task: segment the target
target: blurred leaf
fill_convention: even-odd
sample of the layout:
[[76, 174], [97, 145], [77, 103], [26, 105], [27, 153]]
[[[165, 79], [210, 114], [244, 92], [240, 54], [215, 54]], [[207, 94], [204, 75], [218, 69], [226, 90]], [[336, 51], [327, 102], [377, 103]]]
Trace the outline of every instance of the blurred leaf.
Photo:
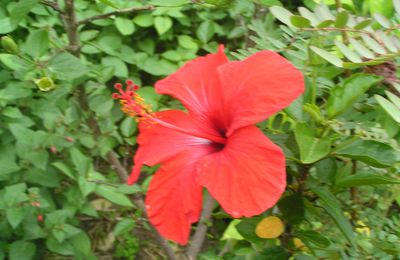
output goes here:
[[313, 13], [309, 10], [308, 9], [303, 7], [299, 7], [298, 10], [301, 15], [309, 20], [312, 26], [315, 26], [320, 23], [320, 22], [317, 17], [316, 17], [314, 13]]
[[121, 17], [116, 17], [114, 23], [115, 21], [115, 25], [119, 32], [123, 35], [130, 35], [134, 33], [135, 29], [134, 23], [129, 19]]
[[238, 240], [242, 240], [244, 239], [242, 235], [237, 231], [236, 226], [237, 225], [242, 221], [238, 219], [235, 219], [231, 221], [228, 226], [225, 230], [221, 239], [221, 240], [234, 239]]
[[128, 137], [132, 135], [136, 129], [137, 127], [137, 123], [134, 118], [128, 117], [126, 118], [125, 118], [121, 124], [120, 129], [121, 127], [121, 133], [126, 137]]
[[101, 63], [105, 66], [110, 67], [114, 69], [114, 75], [118, 77], [124, 78], [128, 78], [128, 70], [127, 66], [121, 59], [114, 57], [103, 57], [101, 61]]
[[338, 67], [342, 67], [343, 62], [342, 61], [342, 60], [337, 57], [329, 52], [314, 46], [311, 46], [310, 49], [323, 58], [334, 65]]
[[378, 23], [383, 27], [385, 28], [389, 28], [391, 27], [391, 23], [386, 17], [381, 14], [377, 13], [374, 13], [373, 16]]
[[13, 242], [10, 246], [9, 253], [9, 259], [12, 260], [29, 260], [34, 259], [34, 257], [36, 253], [36, 247], [34, 243], [26, 241], [21, 240]]
[[269, 8], [270, 11], [274, 16], [276, 18], [283, 23], [287, 25], [291, 25], [291, 19], [290, 19], [293, 15], [291, 12], [284, 8], [280, 6], [273, 6]]
[[310, 242], [315, 245], [321, 248], [325, 248], [329, 246], [330, 245], [330, 241], [325, 237], [319, 233], [314, 231], [298, 231], [297, 233], [296, 231], [296, 236], [298, 236], [301, 240], [305, 242], [305, 243]]
[[91, 241], [89, 237], [85, 232], [81, 231], [78, 234], [70, 238], [71, 243], [76, 250], [81, 253], [85, 255], [87, 255], [90, 253], [91, 249]]
[[346, 25], [348, 21], [349, 17], [349, 15], [347, 11], [341, 11], [336, 15], [335, 26], [337, 28], [344, 28]]
[[82, 153], [79, 149], [75, 148], [71, 148], [69, 151], [71, 159], [79, 175], [84, 176], [87, 174], [90, 166], [90, 159]]
[[364, 173], [357, 173], [353, 175], [349, 175], [344, 177], [339, 177], [337, 178], [335, 183], [335, 187], [340, 188], [359, 186], [366, 185], [388, 184], [400, 184], [400, 179], [395, 179], [391, 177], [376, 173], [370, 173], [366, 172]]
[[331, 89], [331, 92], [327, 103], [327, 107], [328, 117], [332, 118], [340, 114], [352, 106], [356, 100], [362, 96], [369, 88], [381, 81], [381, 77], [368, 74], [357, 73], [353, 75], [345, 80], [340, 84]]
[[39, 0], [20, 0], [18, 3], [13, 6], [10, 12], [11, 23], [16, 24], [17, 24], [23, 19], [27, 17], [27, 15], [31, 10], [31, 9], [39, 3]]
[[109, 0], [98, 0], [101, 2], [107, 5], [116, 9], [120, 9], [119, 8], [113, 1]]
[[397, 106], [393, 103], [379, 95], [375, 95], [374, 97], [382, 108], [398, 123], [400, 123], [400, 107]]
[[21, 206], [17, 207], [9, 208], [6, 210], [6, 216], [9, 223], [14, 229], [20, 224], [25, 216], [25, 209]]
[[371, 51], [358, 41], [353, 38], [349, 38], [349, 42], [353, 45], [355, 51], [359, 53], [362, 56], [369, 59], [373, 59], [375, 57], [373, 53]]
[[284, 248], [280, 246], [273, 246], [263, 250], [256, 258], [256, 260], [261, 260], [265, 259], [272, 260], [285, 260], [289, 259], [290, 253]]
[[400, 152], [390, 146], [390, 145], [373, 140], [365, 140], [359, 139], [335, 151], [336, 154], [357, 160], [361, 161], [372, 166], [382, 168], [390, 167], [400, 160], [399, 156]]
[[114, 188], [104, 185], [98, 185], [95, 190], [97, 194], [118, 205], [128, 207], [133, 207], [133, 205], [129, 198], [125, 195], [119, 192]]
[[362, 21], [361, 21], [354, 26], [354, 29], [359, 30], [363, 29], [371, 24], [372, 20], [370, 19], [366, 19]]
[[336, 40], [335, 41], [336, 46], [337, 46], [344, 56], [352, 62], [357, 63], [361, 63], [362, 61], [360, 57], [353, 51], [341, 42]]
[[115, 225], [113, 232], [115, 236], [117, 236], [131, 232], [134, 227], [136, 223], [133, 219], [129, 218], [124, 218]]
[[148, 4], [159, 6], [172, 7], [181, 6], [186, 4], [189, 3], [189, 0], [152, 0], [148, 2], [150, 3]]
[[58, 78], [66, 80], [71, 80], [75, 79], [84, 75], [89, 71], [87, 67], [77, 58], [71, 54], [66, 52], [64, 52], [57, 55], [53, 58], [50, 60], [48, 68], [57, 75]]
[[211, 21], [203, 21], [199, 26], [196, 32], [197, 37], [204, 43], [208, 42], [213, 36], [215, 33], [214, 23]]
[[33, 57], [37, 58], [42, 56], [46, 52], [49, 47], [50, 42], [49, 41], [49, 36], [47, 31], [42, 29], [32, 31], [29, 35], [26, 42], [26, 52], [32, 56]]
[[154, 21], [154, 17], [150, 14], [143, 13], [143, 14], [140, 13], [133, 18], [133, 22], [139, 26], [142, 27], [148, 27], [152, 26]]
[[183, 48], [190, 49], [197, 49], [198, 47], [197, 43], [195, 42], [193, 38], [187, 35], [181, 35], [179, 36], [178, 37], [178, 41], [179, 45], [183, 47]]
[[303, 163], [307, 164], [315, 162], [319, 160], [325, 156], [330, 152], [331, 148], [331, 141], [328, 139], [322, 139], [315, 137], [311, 129], [304, 123], [297, 123], [294, 133], [295, 133], [295, 138], [299, 148], [300, 152], [300, 158]]
[[290, 22], [291, 20], [292, 25], [298, 28], [302, 28], [309, 27], [310, 25], [310, 21], [306, 18], [302, 16], [300, 16], [294, 15], [290, 17]]
[[154, 18], [154, 25], [159, 35], [161, 35], [168, 31], [172, 26], [173, 24], [172, 20], [170, 17], [158, 16]]
[[375, 40], [369, 36], [365, 34], [361, 34], [362, 39], [363, 39], [367, 46], [375, 52], [379, 54], [386, 54], [386, 52], [384, 48]]
[[345, 237], [352, 246], [355, 247], [355, 239], [351, 224], [350, 223], [341, 210], [339, 201], [335, 197], [330, 191], [323, 187], [313, 186], [309, 188], [320, 198], [320, 203], [321, 205], [334, 221]]
[[294, 193], [281, 199], [278, 203], [279, 210], [282, 212], [284, 219], [288, 221], [291, 224], [297, 224], [304, 220], [305, 214], [303, 199], [302, 195], [298, 193]]

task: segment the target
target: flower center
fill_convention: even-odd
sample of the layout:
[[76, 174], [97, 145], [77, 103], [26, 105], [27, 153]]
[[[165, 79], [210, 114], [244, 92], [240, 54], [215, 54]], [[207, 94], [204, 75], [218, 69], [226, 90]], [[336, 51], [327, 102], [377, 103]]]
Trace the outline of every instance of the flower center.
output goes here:
[[189, 130], [172, 124], [164, 121], [159, 118], [157, 118], [156, 114], [152, 111], [151, 106], [145, 103], [143, 98], [136, 92], [139, 88], [138, 86], [134, 84], [132, 80], [126, 80], [126, 89], [124, 90], [121, 83], [116, 83], [114, 86], [119, 93], [113, 93], [112, 97], [115, 99], [119, 99], [123, 112], [130, 116], [134, 118], [139, 122], [146, 122], [154, 124], [158, 124], [164, 127], [178, 131], [182, 133], [188, 134], [194, 136], [206, 139], [212, 142], [219, 144], [226, 144], [226, 139], [220, 136], [213, 135], [205, 133], [195, 132]]

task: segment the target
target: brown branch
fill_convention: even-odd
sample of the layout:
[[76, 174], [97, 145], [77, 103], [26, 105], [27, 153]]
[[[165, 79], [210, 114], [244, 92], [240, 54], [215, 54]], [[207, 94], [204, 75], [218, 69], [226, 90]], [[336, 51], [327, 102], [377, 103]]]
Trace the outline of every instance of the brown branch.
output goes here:
[[[69, 51], [78, 58], [80, 55], [80, 46], [78, 32], [78, 24], [76, 20], [76, 16], [74, 6], [74, 0], [65, 0], [65, 9], [61, 15], [68, 38], [69, 42]], [[100, 128], [94, 116], [90, 112], [87, 95], [84, 87], [81, 83], [78, 87], [78, 94], [79, 102], [83, 110], [89, 114], [87, 122], [93, 131], [96, 140], [101, 134]], [[119, 162], [117, 154], [113, 151], [107, 153], [106, 157], [112, 168], [116, 171], [121, 182], [125, 182], [128, 178], [128, 174], [123, 165]], [[166, 240], [152, 227], [150, 227], [160, 245], [164, 250], [168, 258], [172, 260], [176, 260], [178, 259], [175, 253]], [[145, 210], [145, 206], [142, 198], [137, 196], [132, 199], [137, 207], [142, 210], [144, 216], [147, 220], [147, 215]]]
[[64, 14], [64, 11], [59, 7], [58, 3], [54, 1], [43, 0], [39, 1], [44, 5], [45, 5], [51, 8], [57, 12], [61, 14]]
[[197, 259], [197, 257], [203, 245], [207, 231], [208, 227], [208, 223], [211, 219], [211, 215], [214, 207], [215, 201], [215, 199], [209, 194], [208, 193], [204, 203], [204, 204], [199, 223], [198, 222], [197, 228], [194, 234], [191, 238], [190, 243], [186, 251], [186, 254], [189, 260], [193, 260]]
[[82, 25], [88, 23], [92, 21], [101, 19], [105, 19], [111, 16], [116, 15], [127, 13], [142, 11], [147, 10], [154, 10], [155, 8], [155, 6], [151, 5], [145, 5], [147, 6], [138, 7], [134, 7], [122, 9], [110, 12], [103, 14], [93, 16], [82, 20], [77, 23], [79, 25], [77, 26]]

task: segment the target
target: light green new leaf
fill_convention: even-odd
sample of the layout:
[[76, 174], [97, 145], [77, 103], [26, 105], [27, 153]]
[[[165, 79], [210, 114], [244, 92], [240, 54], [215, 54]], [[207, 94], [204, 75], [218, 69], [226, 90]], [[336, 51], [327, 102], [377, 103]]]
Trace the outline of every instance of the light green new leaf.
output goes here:
[[400, 123], [400, 108], [398, 107], [393, 103], [379, 95], [376, 95], [374, 96], [377, 101], [384, 110], [398, 123]]
[[336, 15], [335, 26], [337, 28], [344, 28], [346, 25], [348, 21], [349, 17], [349, 15], [347, 11], [341, 11]]
[[301, 16], [294, 15], [290, 17], [290, 22], [291, 20], [292, 25], [298, 28], [302, 28], [309, 27], [311, 23], [308, 19], [302, 16]]
[[340, 84], [331, 89], [331, 92], [327, 103], [327, 107], [328, 117], [332, 118], [338, 115], [346, 110], [352, 106], [356, 100], [360, 97], [372, 86], [381, 81], [381, 77], [368, 74], [358, 73], [360, 74], [355, 74], [345, 80]]
[[119, 32], [123, 35], [130, 35], [134, 33], [135, 29], [134, 23], [129, 19], [121, 17], [116, 17], [114, 23], [115, 21], [115, 25]]
[[12, 243], [9, 248], [9, 259], [12, 260], [29, 260], [34, 259], [34, 258], [36, 251], [36, 247], [34, 243], [26, 241], [20, 240], [19, 240]]

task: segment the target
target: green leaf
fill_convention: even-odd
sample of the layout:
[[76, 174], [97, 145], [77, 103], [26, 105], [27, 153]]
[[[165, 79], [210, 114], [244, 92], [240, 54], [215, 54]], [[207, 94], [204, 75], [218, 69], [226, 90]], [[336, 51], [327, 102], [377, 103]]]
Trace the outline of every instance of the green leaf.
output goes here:
[[336, 40], [335, 41], [336, 46], [337, 46], [344, 56], [352, 62], [357, 63], [361, 63], [362, 61], [360, 57], [358, 55], [345, 45], [341, 42]]
[[400, 184], [400, 179], [397, 179], [377, 173], [370, 173], [367, 172], [363, 173], [357, 173], [353, 175], [348, 175], [344, 177], [339, 177], [336, 179], [335, 186], [337, 188], [344, 188], [358, 186], [367, 185], [388, 184]]
[[309, 20], [312, 26], [315, 26], [321, 22], [318, 19], [315, 15], [315, 14], [310, 11], [306, 8], [302, 7], [299, 7], [298, 10], [301, 15]]
[[382, 168], [391, 167], [400, 160], [399, 155], [399, 151], [387, 144], [372, 140], [366, 140], [358, 139], [350, 144], [335, 151], [335, 153], [341, 156], [347, 157], [352, 159], [359, 160], [369, 165], [376, 167]]
[[372, 20], [370, 19], [366, 19], [358, 23], [354, 26], [354, 29], [359, 30], [363, 29], [371, 24]]
[[86, 233], [81, 230], [80, 231], [77, 235], [76, 235], [72, 237], [69, 239], [74, 249], [75, 249], [79, 252], [85, 255], [87, 255], [90, 253], [91, 247], [91, 241], [89, 237]]
[[188, 49], [197, 49], [198, 47], [198, 45], [193, 38], [187, 35], [182, 35], [178, 36], [178, 42], [181, 47]]
[[104, 66], [113, 68], [114, 70], [114, 74], [115, 76], [123, 78], [127, 78], [128, 76], [128, 68], [126, 64], [120, 59], [116, 57], [103, 57], [101, 60], [101, 62]]
[[25, 211], [23, 207], [19, 206], [20, 207], [16, 206], [18, 207], [8, 208], [6, 211], [6, 216], [9, 223], [14, 229], [20, 224], [25, 216]]
[[400, 123], [400, 108], [393, 104], [393, 103], [379, 95], [375, 95], [374, 97], [382, 108], [398, 123]]
[[129, 218], [124, 218], [126, 219], [121, 220], [114, 228], [113, 232], [115, 236], [117, 236], [128, 233], [129, 232], [133, 229], [136, 223], [133, 219]]
[[212, 38], [215, 33], [215, 25], [212, 21], [206, 20], [207, 21], [203, 21], [199, 26], [196, 32], [198, 39], [204, 43], [206, 43]]
[[190, 0], [153, 0], [149, 1], [149, 4], [157, 6], [168, 7], [176, 7], [184, 5], [190, 2], [188, 1]]
[[118, 205], [129, 207], [133, 207], [133, 205], [129, 198], [125, 195], [116, 190], [115, 188], [104, 185], [98, 185], [95, 190], [97, 194]]
[[280, 21], [285, 24], [291, 26], [292, 24], [290, 18], [290, 17], [294, 15], [291, 12], [284, 8], [280, 6], [273, 6], [269, 8], [271, 13], [275, 17]]
[[240, 234], [236, 228], [236, 224], [237, 225], [242, 221], [239, 219], [235, 219], [231, 221], [228, 226], [225, 230], [221, 239], [221, 240], [234, 239], [238, 240], [242, 240], [244, 239], [242, 235]]
[[0, 176], [15, 172], [19, 170], [20, 170], [20, 168], [16, 163], [16, 156], [14, 148], [10, 147], [2, 146], [0, 149], [0, 166], [1, 164], [0, 171]]
[[327, 20], [323, 21], [316, 26], [318, 28], [323, 28], [331, 26], [333, 24], [334, 24], [335, 21], [333, 20]]
[[308, 19], [302, 16], [301, 16], [294, 15], [290, 17], [290, 22], [291, 20], [292, 25], [298, 28], [302, 28], [309, 27], [311, 23]]
[[173, 24], [172, 20], [170, 17], [158, 16], [154, 19], [154, 25], [159, 35], [161, 35], [168, 31], [172, 26]]
[[383, 15], [378, 13], [374, 13], [373, 16], [378, 23], [383, 27], [386, 28], [390, 28], [392, 26], [390, 21], [384, 16]]
[[10, 32], [11, 32], [16, 29], [17, 25], [16, 25], [12, 23], [10, 18], [9, 17], [5, 17], [0, 19], [0, 34], [6, 34]]
[[307, 243], [309, 242], [321, 248], [325, 248], [329, 246], [330, 245], [330, 241], [319, 233], [314, 231], [300, 231], [295, 233], [295, 235], [299, 237], [303, 242]]
[[328, 139], [323, 139], [317, 138], [309, 127], [304, 123], [298, 123], [294, 131], [296, 141], [298, 145], [300, 153], [300, 159], [303, 163], [307, 164], [315, 162], [321, 159], [326, 156], [330, 152], [331, 148], [331, 141]]
[[400, 0], [393, 0], [393, 5], [395, 10], [398, 15], [400, 15]]
[[289, 259], [290, 254], [288, 251], [288, 250], [281, 246], [273, 246], [265, 249], [254, 259], [258, 260], [262, 260], [266, 259], [271, 260], [285, 260]]
[[49, 38], [48, 31], [40, 29], [41, 30], [36, 30], [30, 33], [27, 39], [26, 46], [26, 52], [32, 56], [33, 57], [37, 58], [42, 56], [46, 52], [49, 47]]
[[388, 91], [385, 91], [386, 94], [390, 101], [399, 109], [400, 109], [400, 98], [392, 93]]
[[33, 259], [36, 253], [36, 247], [34, 243], [26, 241], [21, 240], [13, 242], [10, 246], [9, 253], [9, 259], [12, 260], [29, 260]]
[[341, 59], [329, 52], [314, 46], [312, 46], [309, 48], [324, 59], [336, 66], [338, 67], [342, 67], [343, 65], [343, 63]]
[[64, 52], [57, 55], [52, 59], [50, 60], [49, 65], [49, 70], [56, 74], [58, 78], [66, 80], [71, 80], [75, 79], [84, 75], [89, 71], [87, 67], [81, 62], [81, 60], [69, 53]]
[[354, 48], [354, 50], [360, 54], [362, 56], [368, 59], [374, 59], [375, 57], [373, 53], [371, 51], [358, 41], [353, 38], [349, 38], [349, 42], [351, 43]]
[[129, 117], [128, 117], [124, 119], [120, 126], [121, 132], [125, 137], [129, 137], [133, 134], [137, 127], [137, 123], [133, 118]]
[[376, 33], [381, 40], [385, 45], [387, 49], [391, 52], [396, 52], [398, 51], [395, 45], [395, 44], [389, 36], [384, 32], [379, 30]]
[[57, 161], [51, 164], [67, 176], [72, 179], [75, 180], [76, 178], [72, 172], [72, 170], [64, 163], [60, 161]]
[[134, 33], [135, 29], [134, 23], [129, 19], [121, 17], [116, 17], [114, 21], [115, 25], [119, 32], [123, 35], [130, 35]]
[[322, 207], [328, 214], [331, 217], [350, 244], [355, 248], [355, 240], [353, 231], [350, 223], [341, 210], [339, 201], [336, 198], [330, 191], [323, 187], [317, 187], [313, 186], [309, 188], [320, 198], [320, 203]]
[[79, 175], [84, 176], [87, 174], [90, 166], [90, 159], [83, 154], [79, 149], [75, 148], [71, 148], [69, 151], [72, 162], [74, 165]]
[[141, 14], [137, 15], [133, 18], [133, 22], [139, 26], [142, 27], [149, 27], [153, 25], [154, 21], [154, 17], [150, 14], [143, 13], [145, 14]]
[[283, 218], [289, 222], [291, 224], [297, 224], [304, 220], [305, 214], [303, 199], [302, 195], [298, 193], [295, 193], [285, 197], [278, 202], [278, 206], [283, 215]]
[[349, 15], [347, 11], [340, 11], [336, 16], [335, 27], [338, 28], [344, 28], [346, 25], [348, 21], [349, 17]]
[[345, 80], [340, 84], [331, 89], [331, 92], [327, 103], [327, 107], [328, 117], [332, 118], [340, 114], [345, 111], [353, 105], [355, 101], [359, 98], [371, 87], [381, 81], [381, 77], [373, 75], [358, 73], [360, 74], [355, 74]]
[[101, 2], [107, 5], [116, 9], [120, 9], [119, 8], [115, 3], [112, 2], [114, 1], [108, 0], [98, 0]]
[[365, 34], [361, 34], [361, 38], [363, 39], [367, 46], [375, 52], [379, 54], [386, 54], [386, 52], [384, 48], [375, 40], [369, 36]]
[[39, 0], [20, 0], [18, 3], [13, 6], [10, 12], [11, 23], [16, 24], [18, 24], [22, 19], [26, 18], [31, 9], [39, 3]]

